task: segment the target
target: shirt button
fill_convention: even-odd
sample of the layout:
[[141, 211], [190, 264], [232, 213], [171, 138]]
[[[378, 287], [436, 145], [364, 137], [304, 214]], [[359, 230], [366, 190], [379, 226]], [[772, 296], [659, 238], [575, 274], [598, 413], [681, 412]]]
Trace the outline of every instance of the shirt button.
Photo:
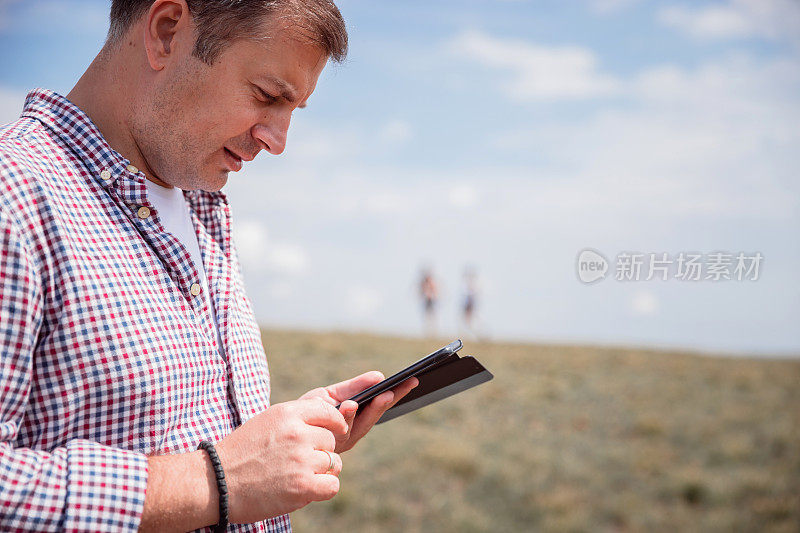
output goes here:
[[149, 208], [145, 206], [141, 206], [137, 211], [137, 216], [141, 219], [145, 219], [149, 217], [151, 213], [150, 209]]
[[135, 174], [138, 173], [138, 168], [135, 166], [131, 164], [126, 167], [128, 171]]
[[201, 286], [197, 283], [195, 283], [191, 285], [190, 289], [190, 293], [194, 296], [195, 296], [199, 295], [201, 291]]
[[105, 169], [102, 172], [101, 170], [100, 176], [102, 179], [107, 181], [111, 179], [111, 173], [109, 170]]

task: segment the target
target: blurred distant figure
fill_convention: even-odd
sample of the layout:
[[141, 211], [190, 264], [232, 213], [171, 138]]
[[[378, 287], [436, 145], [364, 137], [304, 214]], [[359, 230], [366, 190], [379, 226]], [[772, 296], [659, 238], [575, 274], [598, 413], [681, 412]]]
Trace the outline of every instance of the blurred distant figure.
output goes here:
[[424, 335], [431, 337], [436, 336], [436, 310], [439, 294], [438, 286], [430, 268], [424, 268], [421, 273], [419, 287], [419, 293], [423, 303], [424, 323]]
[[464, 291], [462, 307], [462, 322], [466, 332], [475, 337], [478, 336], [475, 329], [475, 319], [478, 289], [477, 275], [473, 268], [467, 267], [464, 273]]

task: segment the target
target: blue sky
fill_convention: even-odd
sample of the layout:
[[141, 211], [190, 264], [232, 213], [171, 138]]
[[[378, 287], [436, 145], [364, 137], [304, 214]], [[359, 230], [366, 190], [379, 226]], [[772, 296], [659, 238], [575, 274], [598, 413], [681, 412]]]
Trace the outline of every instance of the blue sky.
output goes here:
[[[800, 4], [791, 0], [677, 1], [654, 2], [645, 0], [396, 2], [347, 0], [339, 3], [350, 30], [351, 52], [345, 64], [328, 66], [307, 109], [295, 113], [286, 152], [278, 158], [264, 154], [231, 177], [228, 185], [247, 286], [262, 324], [374, 330], [418, 334], [422, 326], [414, 288], [420, 265], [432, 265], [444, 288], [438, 322], [443, 335], [457, 335], [463, 267], [473, 265], [480, 275], [480, 330], [495, 338], [687, 347], [706, 351], [800, 354], [800, 177]], [[0, 0], [0, 123], [16, 118], [27, 90], [40, 85], [66, 94], [92, 59], [106, 35], [107, 2]], [[764, 256], [758, 281], [616, 281], [613, 275], [590, 286], [577, 281], [576, 254], [590, 246], [613, 262], [618, 253], [759, 252]]]

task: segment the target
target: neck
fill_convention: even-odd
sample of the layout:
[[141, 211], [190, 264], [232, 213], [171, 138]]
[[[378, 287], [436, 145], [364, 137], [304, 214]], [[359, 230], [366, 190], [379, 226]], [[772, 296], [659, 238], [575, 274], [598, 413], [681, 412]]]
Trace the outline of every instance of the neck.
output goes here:
[[119, 57], [120, 52], [114, 52], [104, 48], [93, 61], [67, 96], [68, 99], [86, 113], [111, 147], [144, 173], [146, 178], [164, 187], [172, 187], [157, 177], [148, 164], [131, 132], [129, 121], [131, 109], [130, 96], [136, 93], [136, 81], [131, 79], [131, 71]]

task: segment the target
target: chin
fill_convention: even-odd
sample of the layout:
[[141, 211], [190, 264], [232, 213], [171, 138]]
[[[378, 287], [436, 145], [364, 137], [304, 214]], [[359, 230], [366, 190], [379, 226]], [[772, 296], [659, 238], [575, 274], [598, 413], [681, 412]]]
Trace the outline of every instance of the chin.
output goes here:
[[227, 183], [228, 179], [228, 171], [223, 171], [207, 179], [203, 180], [202, 184], [201, 189], [207, 192], [216, 192], [220, 190]]

